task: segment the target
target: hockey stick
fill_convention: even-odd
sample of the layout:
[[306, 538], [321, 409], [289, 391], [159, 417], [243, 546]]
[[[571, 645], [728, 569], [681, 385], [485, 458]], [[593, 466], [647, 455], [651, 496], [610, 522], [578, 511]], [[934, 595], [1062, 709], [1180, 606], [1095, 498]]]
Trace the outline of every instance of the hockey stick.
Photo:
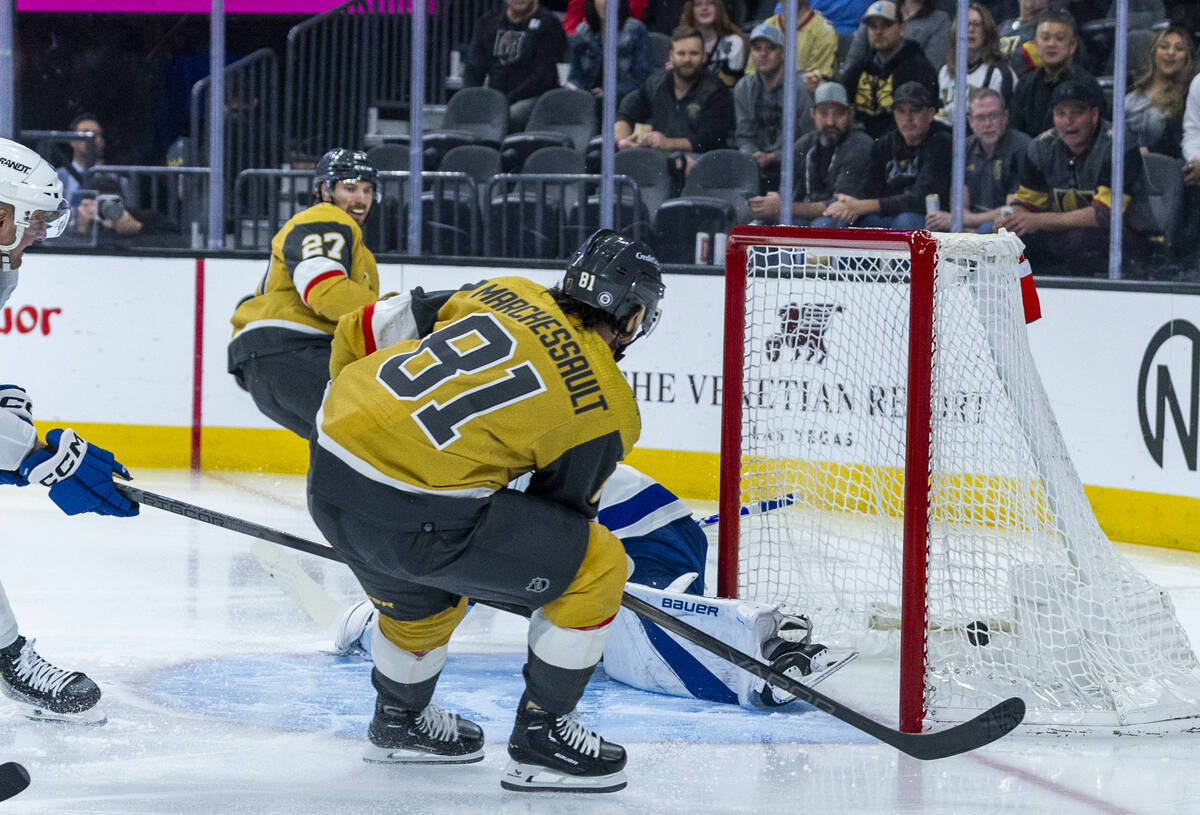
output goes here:
[[[794, 505], [796, 501], [795, 493], [788, 493], [778, 498], [765, 500], [741, 506], [739, 512], [739, 516], [757, 515]], [[718, 523], [720, 519], [720, 514], [713, 514], [696, 520], [697, 525], [702, 529]]]
[[[625, 591], [620, 602], [623, 606], [730, 663], [756, 676], [834, 717], [915, 758], [926, 760], [948, 757], [981, 747], [1009, 733], [1022, 721], [1025, 710], [1024, 701], [1016, 697], [1005, 700], [971, 720], [938, 732], [915, 734], [904, 733], [877, 722], [804, 684], [774, 670], [768, 665], [703, 632]], [[344, 560], [334, 548], [247, 521], [123, 484], [117, 484], [115, 488], [130, 500], [339, 562]], [[480, 600], [482, 604], [513, 612], [513, 607]]]

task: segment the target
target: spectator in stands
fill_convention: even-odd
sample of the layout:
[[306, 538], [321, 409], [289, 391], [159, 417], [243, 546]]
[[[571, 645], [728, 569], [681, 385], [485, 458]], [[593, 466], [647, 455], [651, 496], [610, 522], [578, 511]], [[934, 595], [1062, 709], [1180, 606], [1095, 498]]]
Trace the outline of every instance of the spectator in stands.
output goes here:
[[[1016, 83], [1015, 75], [1000, 52], [997, 29], [989, 11], [980, 3], [972, 2], [968, 8], [967, 57], [968, 71], [966, 79], [968, 88], [989, 87], [1001, 93], [1006, 107], [1014, 91]], [[938, 113], [938, 119], [949, 124], [953, 117], [956, 55], [956, 25], [951, 24], [950, 45], [945, 62], [940, 68], [938, 78], [941, 107]]]
[[1181, 150], [1185, 163], [1182, 171], [1185, 185], [1184, 214], [1184, 223], [1181, 231], [1188, 243], [1182, 250], [1185, 261], [1195, 265], [1200, 248], [1200, 73], [1191, 80], [1185, 106]]
[[91, 245], [112, 251], [129, 251], [138, 240], [151, 234], [154, 220], [152, 213], [128, 207], [120, 183], [115, 177], [101, 176], [92, 178], [93, 189], [78, 189], [69, 201], [73, 209], [71, 226], [60, 240], [66, 239], [66, 243]]
[[839, 193], [823, 214], [842, 225], [910, 230], [924, 228], [927, 195], [936, 194], [941, 202], [948, 199], [950, 182], [950, 163], [947, 159], [952, 150], [951, 129], [934, 120], [937, 104], [935, 93], [926, 85], [916, 81], [910, 81], [901, 85], [895, 92], [893, 110], [896, 128], [879, 138], [873, 146], [870, 177], [874, 185], [874, 197], [865, 199]]
[[[972, 132], [966, 143], [965, 176], [965, 195], [963, 205], [963, 231], [994, 232], [993, 223], [1002, 213], [1000, 208], [1011, 205], [1024, 171], [1024, 162], [1031, 138], [1022, 132], [1009, 128], [1007, 112], [1002, 94], [989, 86], [971, 89], [967, 120]], [[948, 231], [951, 227], [951, 213], [944, 208], [926, 216], [926, 228], [935, 231]], [[947, 207], [950, 201], [944, 200], [942, 204]]]
[[853, 99], [857, 118], [872, 138], [878, 138], [895, 126], [891, 108], [895, 89], [914, 81], [924, 85], [936, 99], [937, 91], [937, 73], [916, 42], [905, 39], [905, 25], [900, 16], [899, 8], [889, 0], [876, 0], [868, 8], [863, 20], [867, 27], [870, 48], [854, 63], [847, 61], [842, 80], [849, 97]]
[[810, 5], [830, 22], [838, 34], [853, 34], [861, 24], [862, 17], [872, 0], [814, 0]]
[[[822, 81], [834, 79], [837, 69], [837, 52], [838, 44], [837, 33], [830, 22], [818, 12], [810, 7], [806, 0], [798, 0], [797, 7], [796, 44], [796, 67], [802, 72], [806, 88], [811, 95]], [[785, 9], [781, 3], [775, 6], [775, 14], [765, 20], [767, 24], [774, 25], [782, 31], [789, 29], [784, 20]], [[752, 73], [757, 69], [752, 58], [747, 68], [747, 73]]]
[[1054, 126], [1051, 99], [1056, 86], [1069, 79], [1095, 82], [1090, 74], [1074, 64], [1073, 59], [1077, 45], [1070, 16], [1063, 12], [1048, 12], [1038, 24], [1034, 41], [1041, 59], [1041, 66], [1022, 77], [1018, 84], [1010, 106], [1012, 126], [1034, 137]]
[[488, 86], [506, 94], [510, 107], [510, 130], [521, 130], [525, 127], [537, 98], [543, 93], [559, 85], [557, 65], [566, 59], [567, 39], [557, 15], [539, 7], [538, 0], [505, 0], [503, 9], [483, 15], [478, 22], [465, 61], [463, 79], [464, 86]]
[[[756, 73], [745, 76], [735, 86], [733, 93], [736, 124], [737, 149], [754, 157], [759, 167], [761, 192], [777, 190], [780, 182], [780, 172], [784, 79], [784, 34], [774, 25], [763, 23], [754, 28], [751, 34], [751, 49], [758, 69]], [[795, 112], [796, 132], [799, 136], [812, 128], [812, 120], [808, 112], [812, 100], [801, 78], [797, 75]]]
[[[586, 18], [586, 10], [595, 0], [569, 0], [562, 22], [565, 32], [569, 36], [573, 36], [577, 33], [578, 27]], [[643, 21], [648, 0], [629, 0], [630, 16], [639, 21]]]
[[[939, 66], [944, 63], [949, 45], [951, 18], [946, 12], [937, 8], [936, 0], [903, 0], [899, 6], [905, 29], [904, 38], [917, 43], [932, 66]], [[869, 38], [866, 24], [861, 24], [856, 32], [845, 60], [847, 65], [860, 61], [869, 47]]]
[[[649, 31], [671, 35], [680, 24], [686, 0], [655, 0], [647, 3], [644, 21]], [[655, 66], [656, 70], [660, 66]]]
[[[1106, 276], [1108, 265], [1107, 255], [1111, 200], [1111, 124], [1101, 119], [1102, 91], [1094, 78], [1068, 79], [1056, 85], [1051, 102], [1054, 128], [1039, 135], [1029, 148], [1021, 182], [1013, 202], [1013, 211], [995, 220], [996, 228], [1008, 228], [1026, 243], [1026, 255], [1037, 274], [1077, 276]], [[1131, 145], [1125, 159], [1123, 213], [1131, 198], [1140, 194], [1141, 163], [1138, 149]], [[1144, 247], [1138, 245], [1136, 232], [1127, 229], [1124, 244], [1126, 257], [1136, 257]]]
[[[856, 121], [843, 86], [829, 81], [817, 87], [810, 113], [814, 128], [796, 141], [792, 213], [796, 225], [831, 226], [841, 225], [823, 217], [826, 210], [839, 194], [862, 200], [870, 194], [870, 175], [873, 141]], [[748, 199], [748, 206], [753, 219], [772, 224], [779, 220], [781, 201], [779, 192], [769, 192], [765, 195]]]
[[673, 163], [677, 181], [690, 169], [693, 154], [725, 147], [734, 128], [733, 97], [728, 87], [705, 69], [705, 57], [702, 37], [697, 29], [680, 26], [673, 32], [670, 56], [672, 69], [653, 75], [639, 87], [621, 100], [614, 131], [618, 149], [647, 147], [684, 155]]
[[739, 27], [731, 21], [723, 0], [688, 0], [683, 9], [679, 25], [697, 29], [703, 36], [707, 69], [732, 88], [745, 72], [748, 56], [748, 44]]
[[1170, 27], [1158, 32], [1148, 50], [1144, 67], [1134, 81], [1133, 88], [1126, 96], [1125, 103], [1126, 124], [1129, 134], [1143, 151], [1181, 157], [1184, 107], [1189, 85], [1196, 72], [1195, 62], [1189, 45], [1187, 31], [1177, 27]]
[[57, 169], [57, 173], [63, 184], [63, 197], [69, 201], [81, 189], [87, 186], [85, 182], [86, 173], [92, 166], [104, 163], [105, 153], [105, 143], [103, 130], [96, 116], [90, 113], [84, 113], [77, 116], [71, 121], [69, 130], [73, 132], [92, 133], [93, 137], [91, 144], [82, 139], [70, 141], [72, 156], [70, 162]]
[[[570, 86], [588, 91], [598, 98], [602, 97], [603, 43], [605, 0], [587, 0], [584, 17], [571, 41], [571, 66], [567, 82]], [[616, 86], [617, 100], [621, 99], [647, 79], [653, 71], [649, 35], [643, 23], [631, 16], [629, 0], [618, 0], [618, 26]]]
[[1019, 77], [1040, 67], [1041, 63], [1034, 41], [1037, 27], [1042, 18], [1049, 10], [1049, 0], [1019, 0], [1017, 17], [1005, 19], [999, 24], [1000, 47], [1001, 53], [1009, 60], [1010, 64]]

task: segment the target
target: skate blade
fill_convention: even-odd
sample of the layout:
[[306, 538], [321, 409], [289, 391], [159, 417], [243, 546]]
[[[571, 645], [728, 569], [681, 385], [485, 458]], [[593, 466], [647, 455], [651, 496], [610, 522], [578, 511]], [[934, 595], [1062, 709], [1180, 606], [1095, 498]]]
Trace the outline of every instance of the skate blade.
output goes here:
[[458, 755], [442, 755], [415, 750], [400, 748], [387, 748], [369, 744], [364, 753], [363, 760], [368, 763], [393, 764], [422, 764], [426, 765], [443, 764], [462, 764], [475, 763], [483, 760], [484, 753], [482, 748], [470, 753]]
[[33, 721], [67, 724], [82, 726], [101, 726], [107, 723], [107, 718], [103, 711], [95, 707], [79, 713], [60, 713], [21, 703], [22, 715]]
[[[807, 687], [814, 687], [840, 670], [859, 656], [859, 651], [851, 651], [838, 661], [819, 671], [805, 676], [795, 676], [794, 679]], [[789, 704], [797, 699], [782, 689], [771, 686], [771, 694], [777, 700], [776, 704], [780, 706]]]
[[851, 651], [837, 662], [807, 677], [803, 677], [800, 681], [808, 687], [813, 687], [817, 685], [840, 670], [859, 656], [859, 651]]
[[623, 770], [605, 776], [577, 776], [559, 772], [542, 766], [522, 764], [510, 759], [501, 781], [502, 788], [509, 791], [532, 792], [605, 793], [620, 791], [626, 787], [627, 780]]

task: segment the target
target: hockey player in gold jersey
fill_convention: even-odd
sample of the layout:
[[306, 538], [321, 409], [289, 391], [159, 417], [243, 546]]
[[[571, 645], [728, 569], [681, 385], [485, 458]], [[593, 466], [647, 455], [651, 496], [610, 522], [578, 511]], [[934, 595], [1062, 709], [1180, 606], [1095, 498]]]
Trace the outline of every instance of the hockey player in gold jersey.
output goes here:
[[292, 216], [273, 238], [270, 265], [254, 294], [240, 302], [232, 318], [234, 334], [228, 348], [228, 370], [251, 395], [259, 409], [272, 420], [307, 439], [327, 383], [330, 342], [339, 317], [377, 299], [380, 285], [374, 256], [363, 244], [362, 225], [379, 195], [376, 170], [364, 153], [340, 148], [328, 152], [317, 163], [314, 194], [320, 202]]
[[[483, 732], [477, 724], [430, 704], [452, 632], [474, 598], [532, 610], [523, 695], [509, 743], [510, 761], [501, 785], [512, 790], [567, 789], [602, 793], [624, 788], [625, 751], [582, 726], [574, 709], [603, 650], [607, 629], [619, 607], [628, 564], [621, 542], [595, 520], [600, 488], [640, 435], [640, 421], [632, 392], [615, 364], [628, 345], [655, 327], [664, 290], [659, 265], [648, 247], [603, 229], [587, 240], [569, 264], [561, 287], [549, 290], [520, 277], [496, 278], [453, 292], [426, 293], [420, 289], [364, 307], [340, 320], [333, 345], [330, 386], [312, 439], [308, 506], [317, 525], [348, 562], [379, 613], [372, 679], [378, 694], [367, 759], [394, 762], [470, 762], [482, 759]], [[529, 471], [533, 476], [524, 494], [505, 487], [512, 479]]]

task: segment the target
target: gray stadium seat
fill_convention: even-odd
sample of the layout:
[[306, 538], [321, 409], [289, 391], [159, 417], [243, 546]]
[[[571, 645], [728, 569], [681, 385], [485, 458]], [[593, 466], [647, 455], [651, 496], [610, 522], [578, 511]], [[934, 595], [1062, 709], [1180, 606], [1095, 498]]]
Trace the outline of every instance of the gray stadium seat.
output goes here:
[[1156, 153], [1147, 153], [1142, 156], [1149, 188], [1149, 207], [1155, 226], [1164, 237], [1166, 250], [1170, 253], [1176, 249], [1180, 238], [1180, 228], [1183, 212], [1184, 187], [1181, 173], [1183, 160]]
[[727, 201], [733, 206], [737, 223], [744, 223], [750, 220], [746, 199], [759, 194], [759, 172], [757, 163], [751, 155], [735, 150], [723, 149], [710, 151], [699, 155], [685, 182], [682, 193], [682, 197], [699, 196], [719, 198]]
[[658, 32], [650, 32], [649, 36], [651, 45], [651, 62], [652, 72], [662, 71], [668, 59], [671, 46], [671, 41], [668, 35]]
[[409, 146], [405, 144], [382, 144], [371, 148], [367, 152], [368, 158], [378, 171], [408, 171], [410, 165]]
[[495, 89], [482, 87], [470, 87], [459, 90], [450, 98], [440, 129], [423, 134], [424, 166], [439, 166], [442, 156], [454, 147], [467, 144], [483, 144], [499, 148], [508, 130], [508, 104], [506, 96]]
[[595, 98], [588, 92], [572, 88], [556, 88], [542, 94], [535, 104], [525, 129], [525, 133], [540, 132], [554, 132], [568, 135], [575, 149], [581, 151], [586, 149], [588, 142], [598, 131], [597, 107]]

